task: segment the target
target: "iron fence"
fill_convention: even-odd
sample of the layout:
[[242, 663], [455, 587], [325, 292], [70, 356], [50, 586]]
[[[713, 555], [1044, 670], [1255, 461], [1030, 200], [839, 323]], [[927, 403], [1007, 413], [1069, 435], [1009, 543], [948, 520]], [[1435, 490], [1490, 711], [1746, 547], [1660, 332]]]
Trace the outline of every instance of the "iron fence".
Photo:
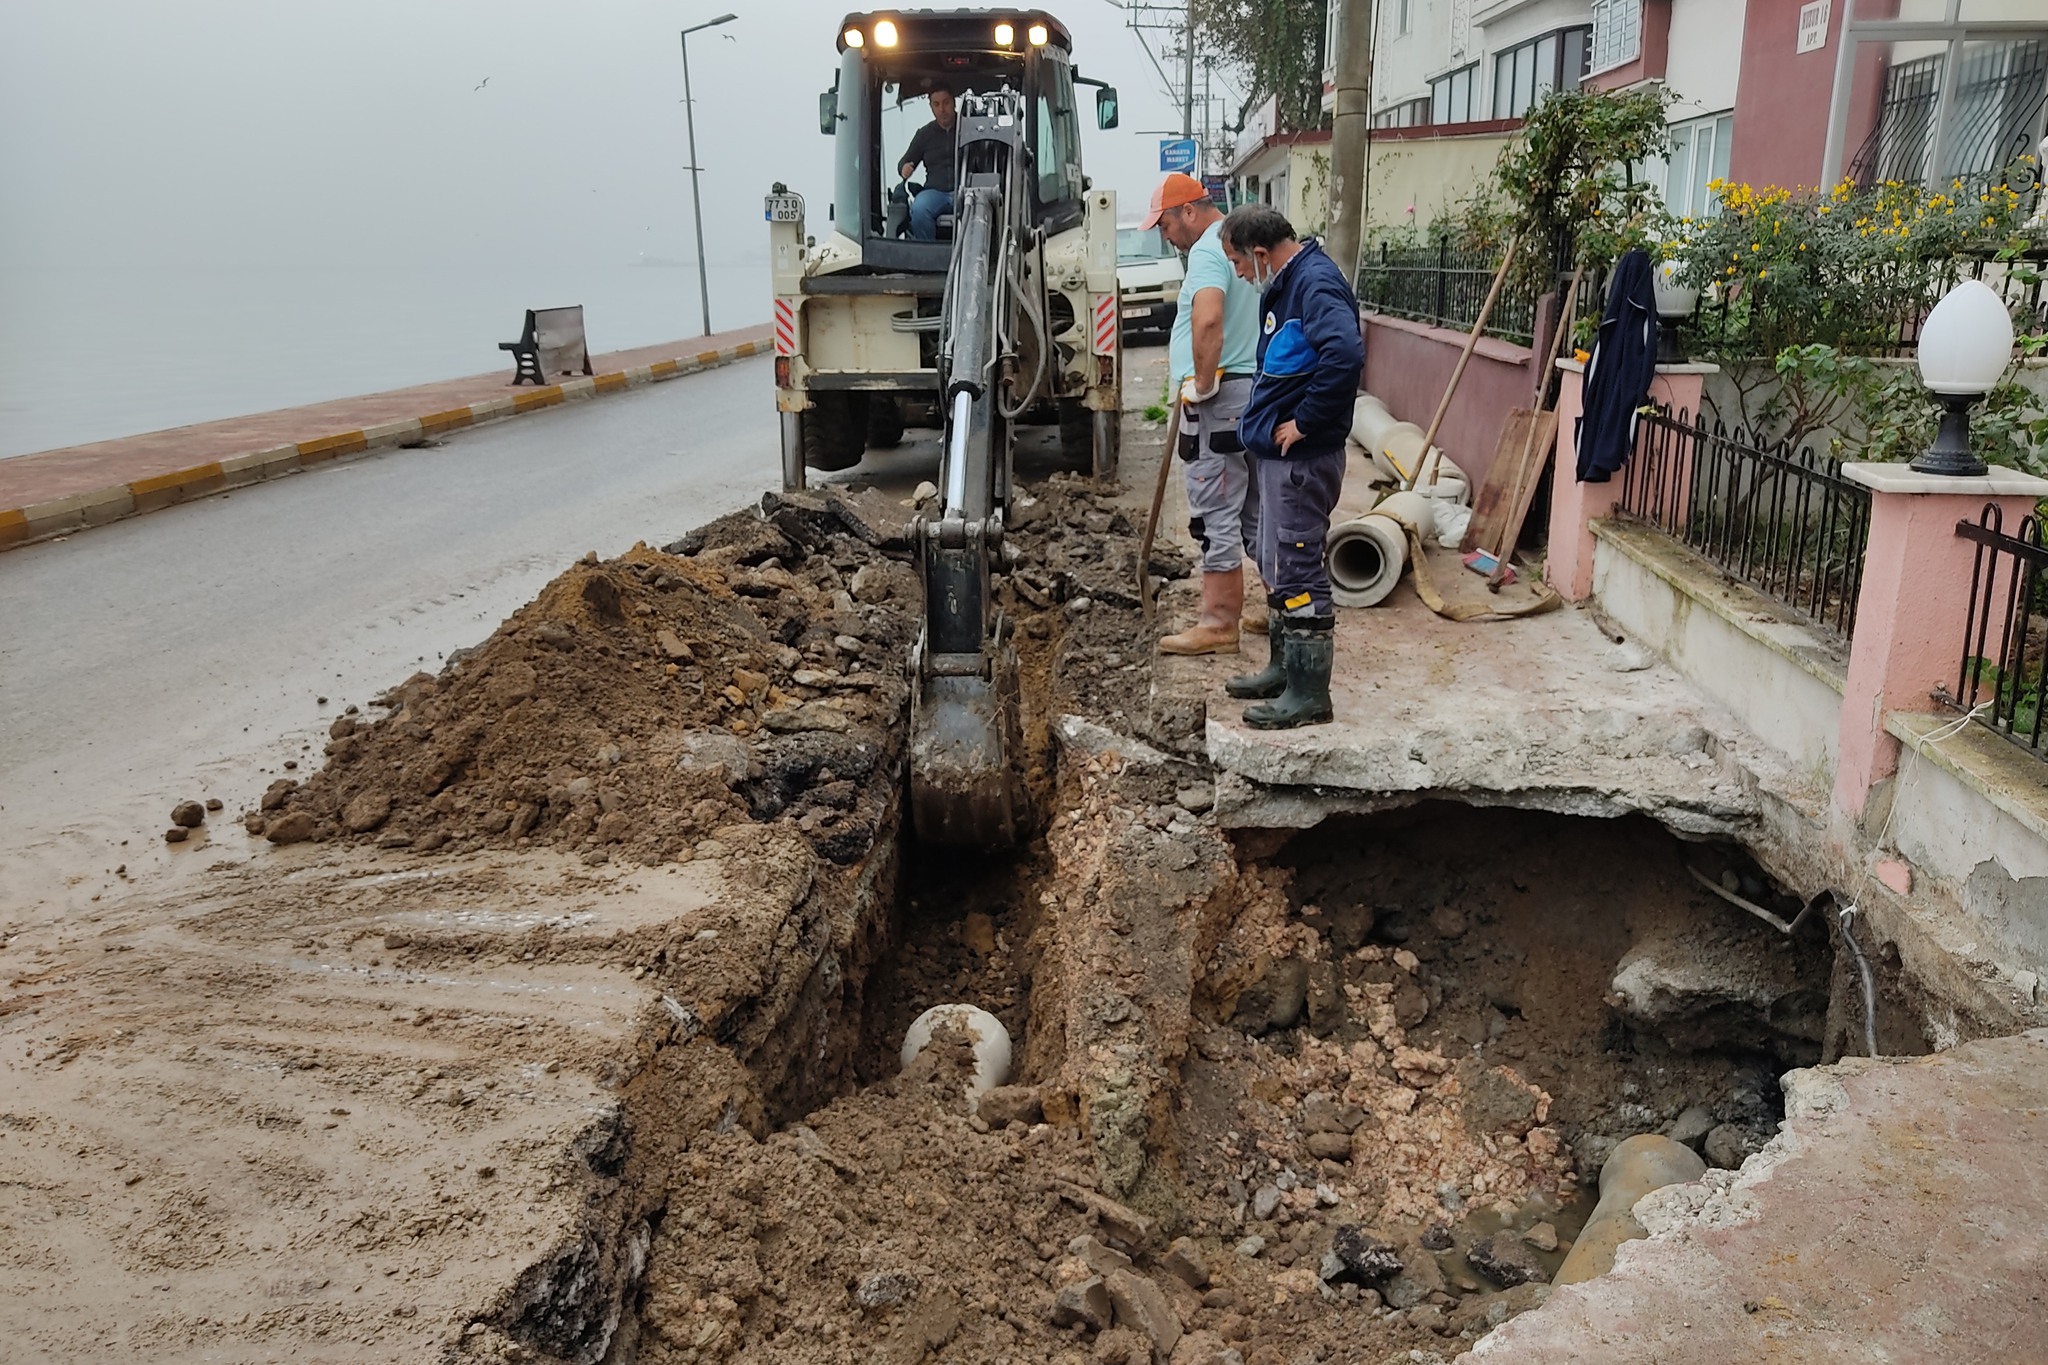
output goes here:
[[[1492, 253], [1454, 250], [1447, 239], [1441, 239], [1432, 247], [1397, 249], [1385, 243], [1365, 255], [1359, 275], [1358, 296], [1368, 310], [1467, 332], [1477, 319], [1500, 263]], [[1533, 345], [1536, 298], [1511, 278], [1505, 284], [1490, 316], [1485, 333], [1520, 345]]]
[[1956, 691], [1941, 699], [2044, 759], [2042, 702], [2048, 676], [2048, 548], [2044, 548], [2042, 522], [2035, 516], [2024, 517], [2015, 533], [2004, 532], [2001, 507], [1988, 502], [1976, 522], [1958, 522], [1957, 535], [1976, 544], [1974, 570]]
[[1679, 412], [1654, 411], [1639, 417], [1634, 451], [1621, 470], [1620, 512], [1665, 531], [1734, 577], [1848, 640], [1853, 634], [1869, 524], [1870, 492], [1842, 476], [1838, 460], [1810, 448], [1769, 441]]

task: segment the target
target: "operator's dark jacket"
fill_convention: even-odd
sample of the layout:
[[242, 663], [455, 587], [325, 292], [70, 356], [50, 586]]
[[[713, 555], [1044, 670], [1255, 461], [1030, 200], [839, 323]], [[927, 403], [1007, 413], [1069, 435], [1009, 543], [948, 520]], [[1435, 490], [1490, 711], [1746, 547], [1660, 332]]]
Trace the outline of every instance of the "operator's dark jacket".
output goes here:
[[1293, 419], [1303, 437], [1291, 447], [1289, 459], [1342, 454], [1350, 428], [1364, 356], [1358, 303], [1339, 270], [1314, 239], [1306, 239], [1266, 289], [1261, 300], [1261, 334], [1258, 346], [1258, 373], [1239, 428], [1247, 450], [1260, 458], [1282, 458], [1273, 433], [1282, 422]]

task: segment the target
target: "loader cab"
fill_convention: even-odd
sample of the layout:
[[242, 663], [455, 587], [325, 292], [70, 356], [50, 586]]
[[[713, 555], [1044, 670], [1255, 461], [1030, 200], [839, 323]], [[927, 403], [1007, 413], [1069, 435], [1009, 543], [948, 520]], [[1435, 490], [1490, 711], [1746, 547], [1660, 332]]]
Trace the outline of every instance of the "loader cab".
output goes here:
[[892, 218], [890, 192], [900, 184], [898, 169], [914, 136], [931, 119], [930, 92], [941, 83], [957, 96], [1011, 89], [1025, 96], [1032, 222], [1050, 235], [1081, 223], [1086, 185], [1081, 164], [1078, 86], [1095, 84], [1097, 126], [1116, 126], [1116, 91], [1076, 77], [1071, 58], [1071, 40], [1064, 26], [1039, 10], [1012, 11], [926, 11], [849, 14], [840, 27], [840, 65], [834, 86], [820, 97], [820, 128], [835, 137], [834, 228], [860, 245], [862, 266], [869, 271], [943, 274], [952, 251], [943, 221], [939, 241], [916, 241], [907, 236], [902, 207]]

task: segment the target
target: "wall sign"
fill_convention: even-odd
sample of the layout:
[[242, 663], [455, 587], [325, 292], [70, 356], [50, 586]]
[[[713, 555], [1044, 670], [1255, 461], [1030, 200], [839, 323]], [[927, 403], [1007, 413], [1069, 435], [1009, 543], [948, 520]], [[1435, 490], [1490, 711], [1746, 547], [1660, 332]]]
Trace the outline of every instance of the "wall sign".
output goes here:
[[1826, 46], [1830, 14], [1830, 0], [1811, 0], [1800, 7], [1796, 54], [1802, 54], [1819, 50]]

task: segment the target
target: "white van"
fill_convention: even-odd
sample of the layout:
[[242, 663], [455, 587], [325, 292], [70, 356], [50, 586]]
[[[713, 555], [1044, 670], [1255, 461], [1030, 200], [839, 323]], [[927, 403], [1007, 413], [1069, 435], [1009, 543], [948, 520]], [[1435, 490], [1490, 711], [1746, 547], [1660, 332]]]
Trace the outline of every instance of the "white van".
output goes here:
[[1127, 336], [1148, 332], [1167, 333], [1173, 325], [1184, 268], [1180, 254], [1166, 241], [1160, 227], [1142, 228], [1134, 223], [1117, 227], [1118, 268], [1117, 275], [1123, 333]]

